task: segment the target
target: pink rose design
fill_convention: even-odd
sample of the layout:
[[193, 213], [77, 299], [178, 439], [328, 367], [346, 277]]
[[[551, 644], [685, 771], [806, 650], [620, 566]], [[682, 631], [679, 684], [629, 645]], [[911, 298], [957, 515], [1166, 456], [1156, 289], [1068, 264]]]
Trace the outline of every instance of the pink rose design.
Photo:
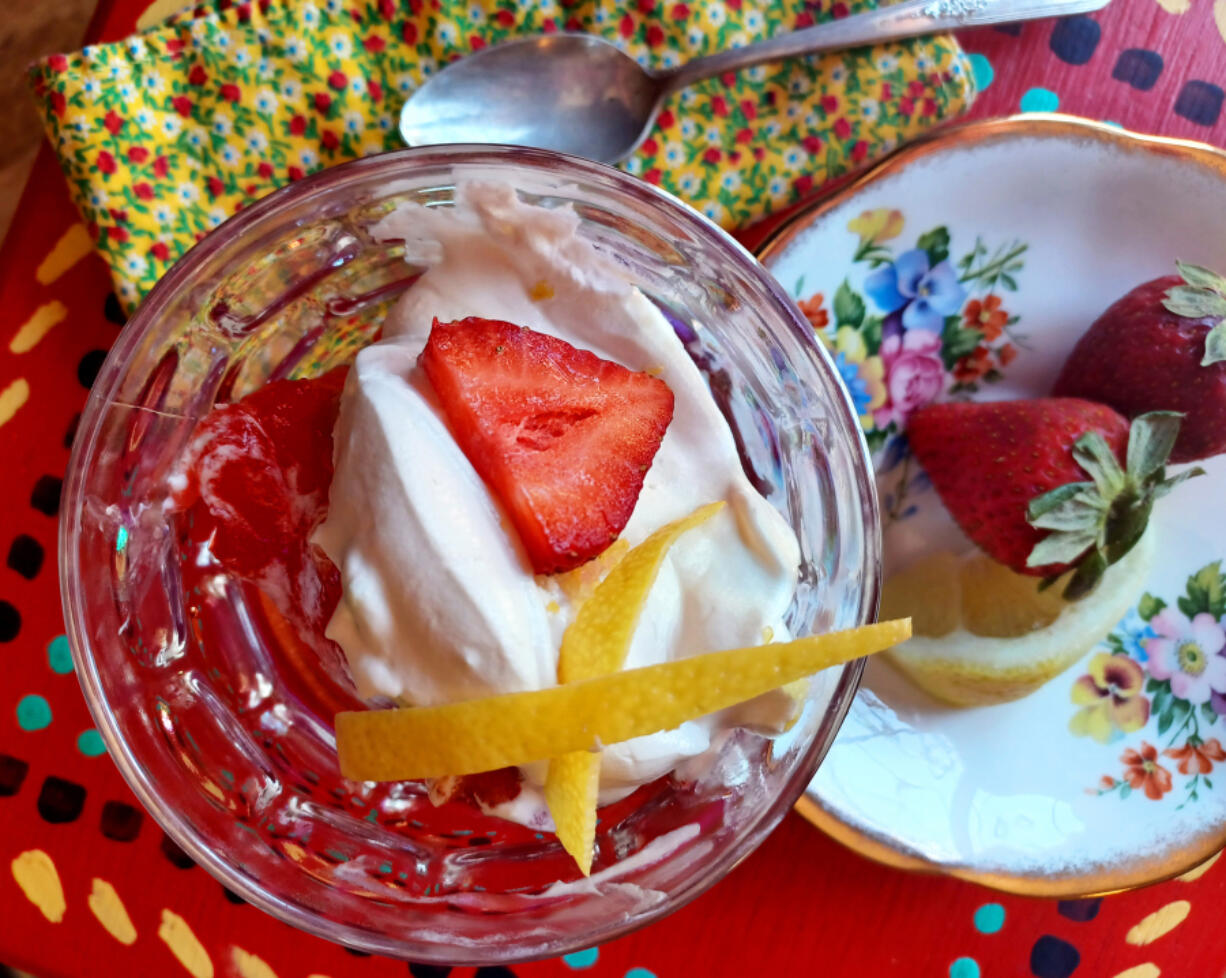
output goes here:
[[938, 334], [923, 329], [916, 329], [890, 336], [883, 341], [880, 352], [883, 362], [887, 392], [887, 401], [874, 415], [875, 424], [882, 429], [892, 421], [904, 428], [909, 414], [917, 409], [936, 400], [945, 390], [948, 378], [941, 356], [942, 341]]

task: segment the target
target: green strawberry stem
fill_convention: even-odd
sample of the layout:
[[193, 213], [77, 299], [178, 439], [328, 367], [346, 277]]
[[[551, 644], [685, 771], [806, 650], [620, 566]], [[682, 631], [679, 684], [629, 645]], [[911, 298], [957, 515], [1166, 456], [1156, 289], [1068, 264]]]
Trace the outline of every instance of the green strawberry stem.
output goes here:
[[1195, 319], [1212, 318], [1219, 320], [1206, 335], [1204, 356], [1200, 366], [1208, 366], [1214, 363], [1226, 360], [1226, 278], [1202, 266], [1176, 261], [1177, 268], [1186, 285], [1176, 286], [1167, 291], [1163, 304], [1167, 310], [1182, 317]]
[[[1034, 527], [1051, 531], [1037, 543], [1026, 561], [1031, 568], [1057, 564], [1076, 567], [1061, 596], [1072, 602], [1094, 591], [1107, 568], [1124, 557], [1143, 536], [1155, 501], [1189, 478], [1205, 473], [1198, 466], [1167, 478], [1165, 464], [1176, 441], [1183, 416], [1177, 412], [1157, 411], [1137, 416], [1130, 428], [1125, 469], [1099, 433], [1091, 431], [1078, 438], [1072, 449], [1073, 457], [1092, 481], [1068, 483], [1030, 500], [1026, 520]], [[1048, 578], [1043, 584], [1048, 587], [1056, 578]]]

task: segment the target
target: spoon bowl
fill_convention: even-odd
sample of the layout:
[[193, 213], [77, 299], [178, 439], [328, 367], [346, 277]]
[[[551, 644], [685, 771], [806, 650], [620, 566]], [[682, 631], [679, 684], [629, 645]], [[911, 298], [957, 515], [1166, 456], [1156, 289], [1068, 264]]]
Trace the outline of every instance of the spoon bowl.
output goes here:
[[657, 113], [664, 83], [611, 43], [588, 34], [560, 33], [512, 41], [484, 49], [453, 64], [427, 81], [405, 104], [399, 124], [408, 146], [468, 142], [534, 146], [611, 163], [630, 155], [644, 138]]

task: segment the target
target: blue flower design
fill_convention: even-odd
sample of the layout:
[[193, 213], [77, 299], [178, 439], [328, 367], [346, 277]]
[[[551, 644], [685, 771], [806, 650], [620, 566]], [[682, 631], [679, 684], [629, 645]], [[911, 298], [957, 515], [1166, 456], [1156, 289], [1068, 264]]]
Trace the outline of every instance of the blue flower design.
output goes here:
[[1135, 609], [1130, 609], [1127, 615], [1116, 628], [1115, 633], [1123, 649], [1135, 660], [1142, 663], [1146, 662], [1149, 656], [1145, 646], [1145, 640], [1156, 637], [1156, 633], [1149, 623], [1139, 615]]
[[862, 415], [866, 413], [872, 400], [872, 394], [868, 389], [866, 381], [861, 375], [859, 365], [848, 360], [843, 352], [835, 352], [835, 364], [844, 385], [849, 392], [858, 415]]
[[931, 266], [927, 252], [918, 248], [902, 253], [894, 263], [882, 266], [868, 276], [864, 284], [864, 291], [884, 313], [890, 314], [901, 310], [901, 325], [906, 330], [916, 329], [939, 333], [943, 330], [945, 316], [957, 314], [967, 296], [954, 269], [947, 260]]

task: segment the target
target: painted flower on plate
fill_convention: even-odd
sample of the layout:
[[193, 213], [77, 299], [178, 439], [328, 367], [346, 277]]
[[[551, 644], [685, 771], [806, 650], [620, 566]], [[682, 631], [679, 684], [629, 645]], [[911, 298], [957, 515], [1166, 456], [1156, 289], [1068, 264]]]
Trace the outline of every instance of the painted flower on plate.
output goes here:
[[1142, 693], [1145, 677], [1142, 667], [1126, 655], [1099, 653], [1091, 658], [1087, 673], [1076, 680], [1071, 689], [1072, 702], [1082, 707], [1069, 721], [1069, 731], [1077, 736], [1088, 736], [1104, 744], [1122, 733], [1134, 732], [1144, 727], [1150, 717], [1150, 703]]
[[1170, 772], [1159, 764], [1157, 748], [1143, 740], [1139, 751], [1130, 748], [1125, 750], [1120, 759], [1126, 765], [1123, 778], [1133, 790], [1143, 790], [1148, 799], [1159, 800], [1172, 789], [1172, 780]]
[[798, 300], [797, 304], [799, 309], [809, 322], [815, 331], [819, 333], [826, 328], [829, 323], [829, 313], [824, 304], [824, 293], [818, 292], [806, 299]]
[[1164, 755], [1176, 761], [1179, 772], [1185, 775], [1206, 775], [1212, 771], [1214, 762], [1226, 761], [1226, 752], [1217, 738], [1213, 738], [1195, 745], [1190, 741], [1180, 748], [1168, 748], [1163, 751]]
[[918, 408], [934, 401], [944, 392], [948, 378], [941, 356], [942, 342], [939, 333], [916, 329], [900, 334], [892, 334], [883, 340], [880, 351], [885, 374], [886, 401], [875, 413], [874, 420], [877, 427], [882, 428], [895, 421], [900, 428], [904, 427], [910, 414]]
[[977, 329], [982, 332], [986, 340], [991, 341], [999, 338], [1008, 322], [1009, 314], [1001, 308], [1002, 300], [998, 295], [990, 294], [981, 299], [972, 299], [966, 305], [963, 311], [964, 325], [969, 328]]
[[939, 336], [944, 326], [945, 317], [961, 311], [966, 294], [952, 265], [946, 259], [932, 266], [927, 251], [916, 247], [900, 255], [896, 261], [883, 265], [865, 279], [864, 290], [879, 308], [886, 314], [901, 311], [901, 325], [906, 331], [923, 330]]
[[1149, 674], [1159, 680], [1170, 680], [1172, 695], [1196, 705], [1208, 702], [1214, 692], [1226, 693], [1226, 656], [1219, 655], [1226, 643], [1226, 632], [1211, 614], [1203, 612], [1190, 619], [1176, 608], [1166, 607], [1149, 621], [1156, 637], [1145, 640]]
[[834, 341], [834, 352], [836, 366], [844, 383], [851, 395], [855, 408], [863, 426], [870, 427], [875, 419], [875, 414], [885, 403], [888, 397], [885, 381], [885, 364], [880, 356], [870, 356], [862, 334], [852, 327], [844, 326], [837, 330]]
[[865, 211], [848, 223], [848, 230], [859, 235], [861, 244], [891, 240], [900, 234], [904, 226], [904, 216], [900, 210], [885, 208]]

